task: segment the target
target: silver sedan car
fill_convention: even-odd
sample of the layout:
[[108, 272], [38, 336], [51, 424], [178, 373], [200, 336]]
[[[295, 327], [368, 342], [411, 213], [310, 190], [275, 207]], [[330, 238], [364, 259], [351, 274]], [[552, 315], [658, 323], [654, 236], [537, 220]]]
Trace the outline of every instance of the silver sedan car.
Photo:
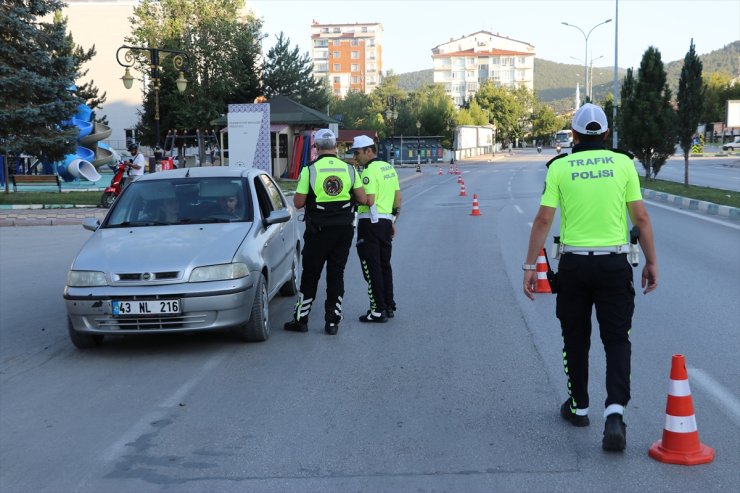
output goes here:
[[83, 226], [94, 232], [82, 247], [71, 265], [64, 292], [70, 338], [77, 348], [95, 347], [108, 335], [181, 332], [230, 329], [243, 341], [265, 341], [270, 335], [269, 302], [276, 294], [295, 295], [298, 289], [296, 276], [300, 260], [301, 246], [295, 210], [270, 175], [261, 170], [226, 167], [205, 167], [172, 170], [146, 175], [127, 186], [101, 223], [94, 218], [86, 219]]

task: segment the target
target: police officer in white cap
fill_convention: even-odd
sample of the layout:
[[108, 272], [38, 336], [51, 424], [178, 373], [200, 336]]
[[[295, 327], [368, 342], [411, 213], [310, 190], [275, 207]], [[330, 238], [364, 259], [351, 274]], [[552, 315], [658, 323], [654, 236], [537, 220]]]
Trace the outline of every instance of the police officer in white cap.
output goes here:
[[358, 173], [354, 167], [338, 158], [336, 154], [336, 137], [330, 129], [322, 129], [315, 132], [314, 143], [319, 155], [317, 159], [301, 170], [293, 204], [299, 209], [305, 207], [305, 224], [303, 258], [299, 297], [293, 319], [285, 324], [285, 331], [308, 332], [308, 317], [316, 297], [318, 283], [325, 263], [327, 267], [326, 279], [327, 291], [325, 305], [325, 332], [330, 335], [336, 335], [342, 316], [342, 304], [344, 293], [344, 271], [354, 235], [354, 205], [366, 203], [366, 196]]
[[641, 278], [645, 294], [657, 288], [658, 270], [651, 223], [642, 200], [638, 176], [631, 155], [622, 151], [606, 149], [605, 142], [609, 134], [607, 118], [602, 109], [594, 104], [585, 104], [575, 114], [572, 121], [574, 144], [572, 155], [562, 154], [549, 162], [545, 186], [538, 212], [533, 222], [524, 268], [523, 292], [533, 300], [537, 281], [536, 261], [552, 223], [556, 209], [560, 207], [560, 258], [557, 279], [556, 315], [560, 321], [564, 345], [563, 356], [569, 396], [560, 409], [561, 417], [576, 427], [589, 426], [588, 357], [590, 345], [592, 310], [595, 305], [601, 338], [606, 356], [606, 382], [605, 421], [602, 448], [608, 451], [623, 451], [626, 446], [626, 427], [623, 417], [630, 395], [631, 344], [629, 339], [634, 308], [633, 272], [627, 254], [629, 250], [627, 211], [633, 224], [639, 228], [639, 241], [646, 259]]

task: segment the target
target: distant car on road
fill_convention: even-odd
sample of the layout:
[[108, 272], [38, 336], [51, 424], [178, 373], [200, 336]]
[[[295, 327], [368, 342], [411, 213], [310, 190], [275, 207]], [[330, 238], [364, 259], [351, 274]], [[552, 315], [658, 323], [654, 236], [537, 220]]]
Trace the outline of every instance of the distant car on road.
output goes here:
[[269, 175], [261, 170], [225, 167], [207, 167], [170, 170], [146, 175], [126, 187], [101, 223], [96, 219], [87, 219], [82, 226], [94, 232], [81, 248], [69, 269], [64, 295], [68, 316], [68, 331], [73, 344], [80, 348], [96, 347], [108, 335], [126, 335], [150, 333], [169, 333], [229, 329], [243, 341], [265, 341], [270, 335], [269, 302], [276, 294], [294, 295], [298, 292], [297, 277], [301, 247], [295, 210]]
[[735, 137], [734, 141], [723, 145], [721, 150], [739, 150], [740, 148], [740, 136], [736, 136], [738, 137]]

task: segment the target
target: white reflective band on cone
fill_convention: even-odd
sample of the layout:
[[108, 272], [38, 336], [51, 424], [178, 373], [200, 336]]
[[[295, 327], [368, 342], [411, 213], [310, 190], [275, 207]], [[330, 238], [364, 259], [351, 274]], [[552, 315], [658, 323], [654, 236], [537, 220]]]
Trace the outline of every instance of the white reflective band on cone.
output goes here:
[[537, 279], [540, 280], [547, 280], [547, 272], [537, 272]]
[[536, 262], [537, 263], [546, 263], [545, 257], [543, 256], [538, 256]]
[[674, 396], [679, 397], [690, 396], [691, 394], [690, 388], [688, 380], [674, 380], [670, 379], [669, 388], [668, 394]]
[[686, 433], [695, 432], [698, 430], [695, 418], [695, 415], [687, 416], [676, 416], [666, 415], [664, 430], [677, 433]]

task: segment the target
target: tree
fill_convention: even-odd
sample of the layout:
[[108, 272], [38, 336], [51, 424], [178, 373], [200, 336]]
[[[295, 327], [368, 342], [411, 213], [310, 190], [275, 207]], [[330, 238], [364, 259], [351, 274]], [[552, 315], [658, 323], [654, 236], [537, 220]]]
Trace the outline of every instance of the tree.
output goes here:
[[368, 95], [358, 91], [351, 91], [343, 98], [333, 98], [330, 104], [330, 113], [336, 118], [341, 120], [343, 128], [352, 130], [367, 129], [374, 116], [374, 112], [370, 111], [370, 99]]
[[61, 160], [65, 155], [74, 151], [78, 130], [70, 123], [66, 123], [74, 113], [81, 100], [69, 90], [76, 77], [74, 59], [69, 52], [66, 37], [66, 23], [63, 19], [45, 20], [49, 15], [64, 6], [60, 0], [36, 0], [31, 2], [3, 2], [0, 12], [0, 31], [2, 35], [0, 46], [0, 143], [1, 152], [16, 154], [23, 152], [34, 154], [49, 162]]
[[[125, 39], [128, 44], [152, 48], [177, 50], [187, 53], [190, 64], [184, 68], [188, 84], [184, 95], [178, 92], [175, 84], [180, 72], [173, 64], [173, 57], [160, 52], [160, 80], [159, 101], [161, 129], [189, 129], [210, 127], [210, 122], [224, 113], [228, 103], [250, 103], [261, 94], [257, 74], [260, 49], [262, 21], [251, 15], [243, 16], [244, 0], [142, 0], [134, 8], [134, 14], [131, 18], [132, 34]], [[155, 144], [162, 136], [155, 136], [153, 126], [155, 107], [155, 95], [151, 88], [144, 88], [144, 104], [137, 127], [144, 143]], [[138, 56], [137, 67], [140, 74], [150, 74], [149, 57], [144, 53]]]
[[313, 69], [311, 60], [307, 52], [301, 55], [298, 46], [290, 48], [290, 40], [281, 32], [277, 37], [277, 43], [267, 51], [262, 70], [262, 86], [265, 96], [284, 95], [298, 102], [321, 112], [326, 112], [329, 100], [323, 81], [315, 79], [312, 74]]
[[659, 173], [660, 168], [675, 151], [675, 112], [671, 105], [671, 92], [666, 82], [666, 75], [659, 50], [651, 46], [644, 53], [638, 73], [638, 79], [634, 79], [630, 68], [623, 83], [621, 95], [622, 107], [618, 115], [619, 135], [624, 146], [642, 162], [648, 179], [654, 178]]
[[611, 148], [613, 140], [612, 141], [611, 135], [616, 131], [615, 124], [613, 120], [614, 116], [614, 96], [612, 93], [608, 93], [602, 102], [601, 106], [607, 118], [608, 127], [610, 130], [610, 135], [605, 143], [607, 147]]
[[541, 142], [549, 141], [555, 133], [563, 128], [567, 125], [563, 117], [559, 117], [549, 105], [536, 101], [534, 105], [532, 116], [532, 134], [534, 139]]
[[679, 142], [684, 154], [684, 186], [689, 187], [689, 157], [692, 145], [692, 141], [699, 123], [703, 107], [705, 89], [702, 78], [702, 63], [695, 51], [695, 47], [692, 39], [689, 50], [685, 56], [684, 62], [679, 81], [677, 102], [678, 106], [677, 117], [677, 131]]

